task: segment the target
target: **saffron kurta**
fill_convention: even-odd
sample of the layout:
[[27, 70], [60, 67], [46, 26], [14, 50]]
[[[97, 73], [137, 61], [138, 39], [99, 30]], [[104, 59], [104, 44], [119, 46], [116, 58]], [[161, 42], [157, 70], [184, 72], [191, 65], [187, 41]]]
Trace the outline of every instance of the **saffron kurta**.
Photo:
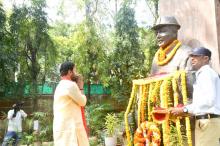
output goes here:
[[85, 106], [86, 102], [86, 98], [85, 95], [81, 94], [81, 93], [76, 83], [69, 80], [61, 80], [56, 88], [54, 95], [54, 103], [53, 108], [54, 114], [53, 129], [54, 145], [57, 146], [89, 146], [89, 142], [88, 139], [83, 123], [81, 111], [81, 106]]

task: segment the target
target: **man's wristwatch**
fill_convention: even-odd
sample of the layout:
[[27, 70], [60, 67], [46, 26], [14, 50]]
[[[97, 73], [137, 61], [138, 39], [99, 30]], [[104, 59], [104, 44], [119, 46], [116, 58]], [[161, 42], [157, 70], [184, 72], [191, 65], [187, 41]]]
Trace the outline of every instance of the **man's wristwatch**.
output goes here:
[[184, 113], [188, 113], [188, 109], [185, 107], [184, 106], [183, 111]]

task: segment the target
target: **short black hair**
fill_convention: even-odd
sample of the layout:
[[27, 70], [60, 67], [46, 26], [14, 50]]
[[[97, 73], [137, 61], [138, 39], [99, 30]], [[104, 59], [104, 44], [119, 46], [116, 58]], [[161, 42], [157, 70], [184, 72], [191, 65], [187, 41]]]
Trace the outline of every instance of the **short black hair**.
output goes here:
[[60, 75], [62, 76], [67, 75], [68, 71], [71, 70], [72, 71], [75, 66], [75, 64], [73, 62], [67, 61], [63, 63], [62, 63], [60, 67]]

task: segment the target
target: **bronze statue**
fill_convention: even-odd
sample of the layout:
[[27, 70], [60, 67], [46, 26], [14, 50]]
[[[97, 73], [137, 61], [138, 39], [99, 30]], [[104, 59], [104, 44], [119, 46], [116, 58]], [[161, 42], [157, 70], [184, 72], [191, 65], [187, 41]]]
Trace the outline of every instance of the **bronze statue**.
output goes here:
[[[192, 73], [191, 69], [192, 69], [190, 61], [189, 56], [192, 50], [189, 46], [185, 45], [182, 44], [177, 38], [178, 34], [178, 30], [179, 30], [181, 26], [180, 25], [177, 21], [175, 17], [171, 16], [162, 16], [164, 17], [159, 17], [157, 21], [155, 26], [152, 27], [153, 30], [155, 30], [159, 48], [154, 57], [152, 64], [151, 71], [151, 75], [155, 75], [163, 73], [171, 73], [177, 70], [185, 70], [187, 73], [187, 79], [188, 95], [188, 99], [191, 103], [192, 93], [192, 83], [194, 79]], [[193, 146], [194, 144], [194, 119], [192, 117], [191, 121], [191, 124], [193, 140]]]
[[[151, 75], [149, 79], [151, 79], [151, 77], [155, 75], [157, 77], [156, 75], [164, 73], [172, 73], [178, 70], [184, 70], [188, 71], [191, 70], [191, 66], [189, 58], [189, 54], [191, 53], [191, 48], [187, 46], [182, 44], [177, 38], [178, 31], [180, 28], [180, 26], [174, 16], [165, 16], [164, 17], [160, 17], [157, 21], [156, 25], [151, 29], [155, 30], [159, 48], [154, 57], [151, 70]], [[132, 131], [134, 132], [138, 125], [138, 115], [140, 115], [140, 113], [138, 113], [138, 107], [140, 107], [141, 103], [141, 95], [137, 95], [137, 98], [133, 101], [134, 103], [131, 111], [129, 111], [127, 115], [128, 119], [129, 127], [131, 129], [131, 134], [135, 134]], [[187, 74], [187, 87], [189, 87], [189, 89], [193, 89], [191, 87], [192, 83], [189, 83], [190, 80]], [[179, 94], [178, 99], [179, 97], [179, 101], [183, 101], [181, 95], [183, 94]], [[188, 97], [191, 97], [191, 93], [188, 89], [189, 95], [188, 93]], [[179, 84], [178, 88], [182, 88], [180, 82], [177, 84]], [[177, 88], [177, 92], [181, 92], [182, 90]], [[149, 105], [152, 106], [156, 107], [156, 105]], [[148, 120], [150, 123], [152, 119]], [[142, 88], [139, 88], [140, 92]], [[132, 138], [131, 136], [131, 142], [133, 139]], [[152, 86], [152, 88], [157, 88]], [[153, 98], [157, 98], [159, 97], [155, 97]]]
[[164, 17], [159, 17], [157, 21], [155, 26], [151, 29], [155, 30], [159, 48], [154, 57], [151, 70], [151, 75], [154, 75], [162, 73], [170, 73], [176, 70], [180, 70], [182, 69], [186, 70], [190, 70], [189, 53], [191, 52], [191, 48], [188, 46], [182, 44], [177, 38], [178, 31], [181, 27], [175, 18], [176, 17], [170, 16], [162, 16]]

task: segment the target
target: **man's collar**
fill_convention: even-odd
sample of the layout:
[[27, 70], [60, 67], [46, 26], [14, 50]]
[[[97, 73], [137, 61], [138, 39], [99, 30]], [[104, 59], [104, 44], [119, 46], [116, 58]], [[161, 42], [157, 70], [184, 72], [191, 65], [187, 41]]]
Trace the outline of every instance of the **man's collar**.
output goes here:
[[196, 73], [196, 78], [204, 69], [205, 71], [205, 69], [210, 67], [211, 66], [207, 64], [203, 66], [197, 71], [196, 71], [195, 75]]

